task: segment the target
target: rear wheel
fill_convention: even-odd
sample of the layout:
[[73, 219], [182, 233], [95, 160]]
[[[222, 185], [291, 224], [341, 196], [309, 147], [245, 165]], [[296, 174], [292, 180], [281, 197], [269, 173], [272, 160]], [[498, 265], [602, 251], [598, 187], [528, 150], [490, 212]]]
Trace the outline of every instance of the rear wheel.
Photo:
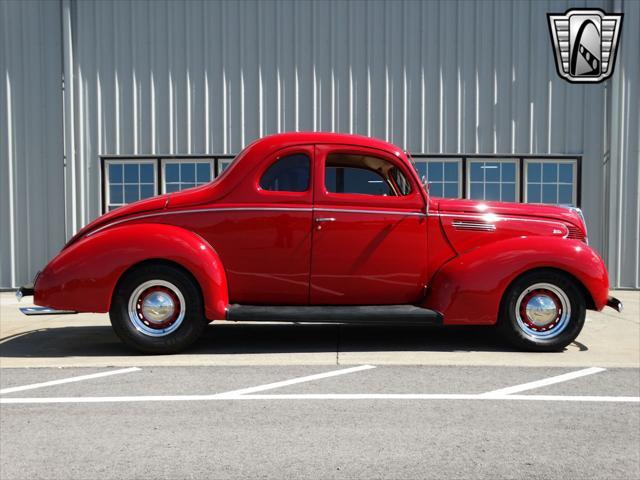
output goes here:
[[179, 352], [190, 345], [201, 336], [206, 325], [203, 313], [203, 303], [199, 289], [194, 280], [182, 269], [170, 265], [150, 264], [141, 267], [125, 275], [116, 288], [109, 313], [112, 325], [116, 333], [125, 344], [144, 353], [166, 354]]
[[557, 271], [543, 270], [526, 274], [517, 279], [509, 288], [503, 297], [499, 326], [505, 337], [516, 347], [534, 351], [558, 351], [570, 344], [579, 334], [584, 325], [586, 313], [586, 302], [583, 294], [573, 279]]

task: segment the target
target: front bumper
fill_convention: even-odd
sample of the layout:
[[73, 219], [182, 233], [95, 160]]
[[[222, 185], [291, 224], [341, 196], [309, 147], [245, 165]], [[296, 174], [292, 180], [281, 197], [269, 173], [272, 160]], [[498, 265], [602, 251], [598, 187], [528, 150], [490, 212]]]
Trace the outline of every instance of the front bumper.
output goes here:
[[606, 305], [611, 308], [612, 308], [620, 313], [623, 311], [623, 305], [621, 301], [614, 297], [610, 296], [609, 296], [607, 300], [607, 304]]

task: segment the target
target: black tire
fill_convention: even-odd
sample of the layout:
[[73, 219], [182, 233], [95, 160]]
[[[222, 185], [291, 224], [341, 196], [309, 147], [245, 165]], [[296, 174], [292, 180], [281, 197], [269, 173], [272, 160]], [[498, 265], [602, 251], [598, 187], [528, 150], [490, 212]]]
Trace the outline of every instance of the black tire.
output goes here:
[[[202, 295], [198, 285], [190, 275], [181, 268], [165, 264], [146, 264], [128, 273], [119, 281], [113, 296], [109, 313], [112, 326], [116, 334], [126, 345], [143, 353], [154, 354], [170, 354], [182, 351], [198, 339], [202, 334], [207, 324], [204, 315]], [[167, 330], [156, 330], [150, 327], [145, 329], [151, 333], [143, 332], [145, 326], [138, 323], [138, 328], [129, 314], [129, 303], [132, 296], [137, 290], [148, 282], [168, 283], [178, 291], [185, 302], [177, 301], [182, 307], [179, 311], [184, 311], [182, 318], [175, 322], [175, 327], [167, 327]], [[175, 328], [171, 333], [162, 333]], [[162, 336], [151, 336], [157, 334]]]
[[[507, 290], [502, 301], [498, 326], [504, 337], [517, 348], [531, 351], [544, 352], [560, 351], [572, 342], [580, 333], [584, 325], [586, 314], [586, 299], [581, 289], [571, 277], [555, 270], [537, 270], [523, 275], [514, 281]], [[567, 315], [554, 326], [540, 328], [549, 328], [546, 334], [548, 338], [544, 338], [545, 332], [533, 331], [538, 325], [531, 325], [529, 317], [524, 322], [519, 312], [529, 289], [540, 284], [550, 286], [556, 289], [557, 300], [568, 302], [570, 309], [566, 308]]]

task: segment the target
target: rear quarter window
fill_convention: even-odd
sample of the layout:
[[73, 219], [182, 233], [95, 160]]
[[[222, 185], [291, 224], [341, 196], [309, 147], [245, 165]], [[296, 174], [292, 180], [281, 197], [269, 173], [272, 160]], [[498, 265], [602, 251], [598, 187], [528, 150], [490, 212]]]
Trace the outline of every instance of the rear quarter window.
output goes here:
[[304, 154], [293, 154], [281, 158], [277, 160], [265, 171], [260, 180], [260, 188], [267, 191], [276, 191], [303, 192], [308, 190], [310, 181], [310, 160], [308, 156]]

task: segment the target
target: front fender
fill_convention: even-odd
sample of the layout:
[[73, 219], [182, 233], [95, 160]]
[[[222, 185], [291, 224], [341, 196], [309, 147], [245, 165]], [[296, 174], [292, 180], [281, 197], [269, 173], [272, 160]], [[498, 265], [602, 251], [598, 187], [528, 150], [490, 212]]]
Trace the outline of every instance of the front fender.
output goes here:
[[80, 312], [108, 312], [116, 284], [124, 272], [132, 266], [148, 260], [161, 260], [176, 263], [190, 272], [198, 283], [203, 293], [206, 318], [211, 319], [225, 319], [228, 302], [228, 292], [226, 276], [221, 260], [211, 246], [197, 234], [176, 226], [161, 224], [136, 224], [113, 227], [83, 238], [65, 249], [49, 263], [38, 276], [34, 288], [34, 302], [38, 305], [46, 306], [62, 310], [72, 310]]
[[607, 270], [602, 260], [596, 252], [584, 243], [575, 240], [534, 237], [518, 237], [487, 244], [456, 257], [444, 265], [432, 279], [431, 286], [423, 305], [428, 308], [441, 312], [444, 316], [445, 324], [492, 324], [496, 323], [502, 297], [506, 289], [515, 278], [527, 271], [540, 268], [554, 268], [565, 272], [576, 278], [590, 294], [598, 311], [606, 306], [609, 284]]

